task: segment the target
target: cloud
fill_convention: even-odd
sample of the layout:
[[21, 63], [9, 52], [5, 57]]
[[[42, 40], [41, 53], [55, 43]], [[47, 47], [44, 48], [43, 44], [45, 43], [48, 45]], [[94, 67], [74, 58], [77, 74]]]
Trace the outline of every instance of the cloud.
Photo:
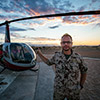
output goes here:
[[[21, 2], [18, 0], [0, 0], [0, 21], [5, 20], [9, 20], [19, 18], [33, 16], [37, 16], [47, 14], [61, 13], [73, 11], [75, 10], [76, 11], [85, 11], [89, 9], [89, 7], [93, 10], [92, 4], [91, 6], [88, 7], [88, 4], [84, 4], [84, 5], [82, 4], [78, 6], [74, 4], [75, 3], [71, 1], [73, 0], [21, 0]], [[85, 19], [83, 20], [79, 20], [78, 17], [74, 16], [76, 17], [67, 16], [69, 17], [59, 17], [62, 18], [63, 22], [71, 24], [69, 23], [88, 23], [88, 22], [84, 16], [81, 16], [80, 19]], [[41, 21], [36, 21], [32, 20], [32, 22], [43, 25], [44, 23], [47, 18], [45, 18], [45, 20]], [[25, 31], [25, 29], [12, 29], [12, 31]], [[92, 3], [96, 3], [98, 1], [99, 3], [99, 0], [91, 0]], [[52, 29], [59, 27], [57, 26], [55, 27], [48, 27]], [[93, 17], [91, 17], [90, 22], [92, 18]], [[29, 20], [28, 24], [30, 22]], [[34, 30], [36, 29], [31, 29]], [[88, 18], [90, 18], [89, 16]], [[52, 21], [51, 19], [50, 21]]]
[[98, 1], [99, 0], [92, 0], [92, 3], [94, 3]]
[[71, 5], [73, 4], [69, 1], [63, 0], [53, 0], [53, 6], [55, 9], [54, 8], [55, 12], [56, 13], [69, 12], [71, 7], [74, 7], [74, 5]]
[[77, 16], [72, 17], [74, 16], [69, 17], [71, 16], [66, 16], [68, 17], [63, 17], [63, 23], [71, 24], [74, 23], [79, 23], [81, 21], [79, 21]]
[[53, 11], [53, 9], [52, 5], [47, 2], [45, 1], [47, 0], [33, 0], [35, 1], [30, 0], [26, 0], [24, 1], [25, 3], [28, 7], [23, 8], [31, 15], [35, 15], [44, 14], [45, 12], [45, 14]]
[[60, 25], [55, 25], [57, 26], [51, 26], [48, 28], [53, 29], [60, 27], [58, 26]]
[[17, 39], [19, 39], [20, 42], [20, 39], [30, 39], [30, 37], [23, 35], [25, 36], [22, 36], [18, 33], [10, 33], [12, 38]]
[[81, 12], [85, 10], [87, 7], [87, 5], [82, 5], [84, 6], [79, 7], [77, 10]]
[[[18, 37], [23, 37], [18, 34], [13, 32], [18, 31], [26, 31], [26, 29], [19, 28], [15, 27], [11, 27], [10, 30], [10, 35], [17, 38]], [[5, 34], [6, 30], [5, 26], [1, 26], [3, 27], [0, 27], [0, 34]]]
[[100, 19], [100, 15], [92, 15], [93, 19], [94, 18]]
[[100, 23], [98, 23], [97, 22], [96, 27], [100, 27]]
[[16, 27], [12, 27], [11, 26], [10, 31], [26, 31], [26, 29], [24, 29]]
[[24, 38], [12, 38], [12, 41], [15, 42], [23, 42], [33, 45], [33, 44], [38, 45], [38, 44], [41, 45], [41, 44], [44, 45], [59, 45], [60, 41], [60, 39], [49, 38], [43, 37], [36, 37], [38, 38], [30, 37], [24, 37], [26, 38], [22, 37]]
[[76, 24], [88, 24], [93, 23], [97, 21], [97, 23], [100, 19], [100, 15], [81, 15], [79, 16], [69, 16], [63, 17], [63, 23], [71, 24], [75, 23]]
[[5, 27], [3, 26], [0, 27], [0, 32], [1, 34], [5, 34]]
[[35, 31], [37, 30], [33, 28], [29, 28], [26, 30], [31, 30]]
[[25, 15], [26, 14], [27, 15], [24, 8], [25, 2], [24, 4], [24, 0], [23, 0], [20, 2], [17, 0], [0, 0], [0, 6], [1, 10], [0, 8], [1, 14], [1, 15], [5, 17], [6, 18], [11, 19], [24, 17]]
[[54, 41], [59, 39], [50, 38], [42, 37], [38, 37], [36, 38], [33, 37], [29, 38], [37, 41]]
[[30, 42], [30, 41], [34, 42], [38, 42], [39, 43], [40, 42], [45, 43], [46, 41], [51, 42], [55, 41], [59, 41], [59, 39], [50, 38], [42, 37], [30, 37], [24, 36], [20, 36], [20, 34], [13, 33], [15, 34], [11, 34], [13, 42], [14, 41], [18, 41], [22, 42], [19, 40], [23, 40], [23, 42], [27, 41]]
[[11, 36], [17, 38], [21, 37], [22, 36], [17, 33], [11, 33]]
[[[57, 13], [57, 12], [59, 13], [65, 11], [63, 12], [69, 11], [68, 8], [73, 4], [69, 1], [55, 0], [51, 1], [41, 0], [33, 0], [35, 1], [29, 0], [21, 0], [21, 2], [20, 2], [17, 0], [6, 0], [8, 1], [4, 0], [1, 0], [0, 3], [0, 7], [2, 11], [1, 15], [3, 15], [3, 12], [5, 12], [4, 16], [7, 18], [14, 18], [12, 17], [19, 18], [17, 17], [21, 18], [20, 17], [38, 15], [42, 15], [46, 14]], [[6, 17], [7, 12], [8, 14]]]
[[3, 15], [0, 15], [0, 19], [5, 18], [7, 18]]

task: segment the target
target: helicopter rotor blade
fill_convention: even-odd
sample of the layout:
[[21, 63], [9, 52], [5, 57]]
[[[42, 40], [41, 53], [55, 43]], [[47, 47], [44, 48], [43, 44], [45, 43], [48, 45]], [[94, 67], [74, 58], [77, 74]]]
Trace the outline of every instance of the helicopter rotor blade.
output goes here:
[[[41, 18], [50, 17], [54, 17], [67, 16], [73, 16], [78, 15], [76, 16], [83, 15], [91, 15], [100, 14], [100, 10], [96, 10], [98, 11], [88, 11], [80, 12], [76, 12], [62, 13], [56, 14], [44, 15], [38, 16], [28, 17], [16, 19], [8, 21], [6, 22], [10, 23], [18, 21], [32, 19]], [[3, 23], [1, 23], [0, 26], [5, 25], [7, 23], [5, 22]]]

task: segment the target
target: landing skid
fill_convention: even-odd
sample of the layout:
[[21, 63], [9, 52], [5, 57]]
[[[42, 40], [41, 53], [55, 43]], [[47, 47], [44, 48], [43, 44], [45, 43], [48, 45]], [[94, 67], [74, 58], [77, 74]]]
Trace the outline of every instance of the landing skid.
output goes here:
[[39, 70], [39, 64], [35, 64], [37, 65], [29, 70], [36, 72]]
[[33, 69], [33, 68], [29, 70], [36, 72], [39, 70], [37, 69]]

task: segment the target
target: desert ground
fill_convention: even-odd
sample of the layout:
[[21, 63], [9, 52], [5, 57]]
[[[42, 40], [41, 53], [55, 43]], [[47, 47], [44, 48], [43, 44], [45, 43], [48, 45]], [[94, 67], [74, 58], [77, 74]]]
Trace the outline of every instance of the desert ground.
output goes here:
[[[1, 73], [0, 77], [0, 81], [3, 81], [8, 83], [6, 84], [0, 85], [0, 100], [53, 100], [53, 87], [55, 74], [54, 71], [55, 70], [54, 66], [49, 66], [44, 63], [43, 62], [37, 55], [37, 61], [36, 68], [40, 69], [39, 70], [34, 72], [30, 70], [21, 72], [14, 72], [6, 69], [5, 71]], [[74, 46], [73, 49], [76, 52], [82, 55], [85, 61], [86, 62], [88, 67], [87, 78], [85, 82], [84, 87], [81, 91], [81, 100], [100, 100], [100, 63], [100, 46]], [[51, 58], [56, 51], [61, 51], [61, 47], [57, 46], [43, 46], [38, 48], [42, 49], [41, 50], [44, 55], [48, 58]], [[36, 52], [36, 50], [38, 47], [34, 47], [33, 48]], [[0, 67], [1, 69], [3, 68], [1, 67]]]
[[[83, 57], [95, 58], [100, 59], [100, 46], [74, 46], [72, 49], [76, 52], [78, 53]], [[39, 48], [45, 56], [49, 58], [52, 57], [53, 54], [57, 51], [61, 51], [61, 47], [59, 46], [49, 46], [51, 47], [47, 46], [48, 47], [44, 46], [42, 47], [31, 47], [35, 50], [37, 50]], [[41, 61], [41, 59], [37, 56], [38, 59], [36, 60]]]
[[[86, 81], [84, 85], [84, 88], [81, 92], [81, 100], [100, 100], [100, 75], [99, 77], [100, 73], [100, 46], [75, 46], [77, 47], [73, 47], [73, 50], [78, 53], [82, 55], [85, 59], [86, 64], [87, 62], [88, 70], [87, 77]], [[39, 47], [44, 55], [48, 58], [51, 58], [52, 56], [55, 52], [55, 51], [59, 51], [62, 49], [59, 47], [54, 46], [52, 47]], [[40, 58], [37, 56], [37, 60], [38, 62], [42, 62]], [[37, 48], [38, 47], [34, 48], [36, 50]]]

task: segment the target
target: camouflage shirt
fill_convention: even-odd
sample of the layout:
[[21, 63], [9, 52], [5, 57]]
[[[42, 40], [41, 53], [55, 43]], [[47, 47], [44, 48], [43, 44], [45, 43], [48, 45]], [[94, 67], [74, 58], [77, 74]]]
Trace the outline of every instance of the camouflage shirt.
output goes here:
[[72, 51], [72, 54], [71, 55], [67, 60], [64, 54], [62, 53], [64, 52], [56, 52], [54, 56], [50, 59], [46, 62], [48, 63], [46, 64], [51, 65], [55, 64], [55, 82], [54, 87], [55, 87], [54, 89], [60, 93], [63, 93], [68, 90], [73, 90], [74, 88], [74, 90], [78, 88], [79, 82], [79, 72], [82, 73], [86, 73], [87, 69], [87, 67], [82, 58], [80, 55]]

